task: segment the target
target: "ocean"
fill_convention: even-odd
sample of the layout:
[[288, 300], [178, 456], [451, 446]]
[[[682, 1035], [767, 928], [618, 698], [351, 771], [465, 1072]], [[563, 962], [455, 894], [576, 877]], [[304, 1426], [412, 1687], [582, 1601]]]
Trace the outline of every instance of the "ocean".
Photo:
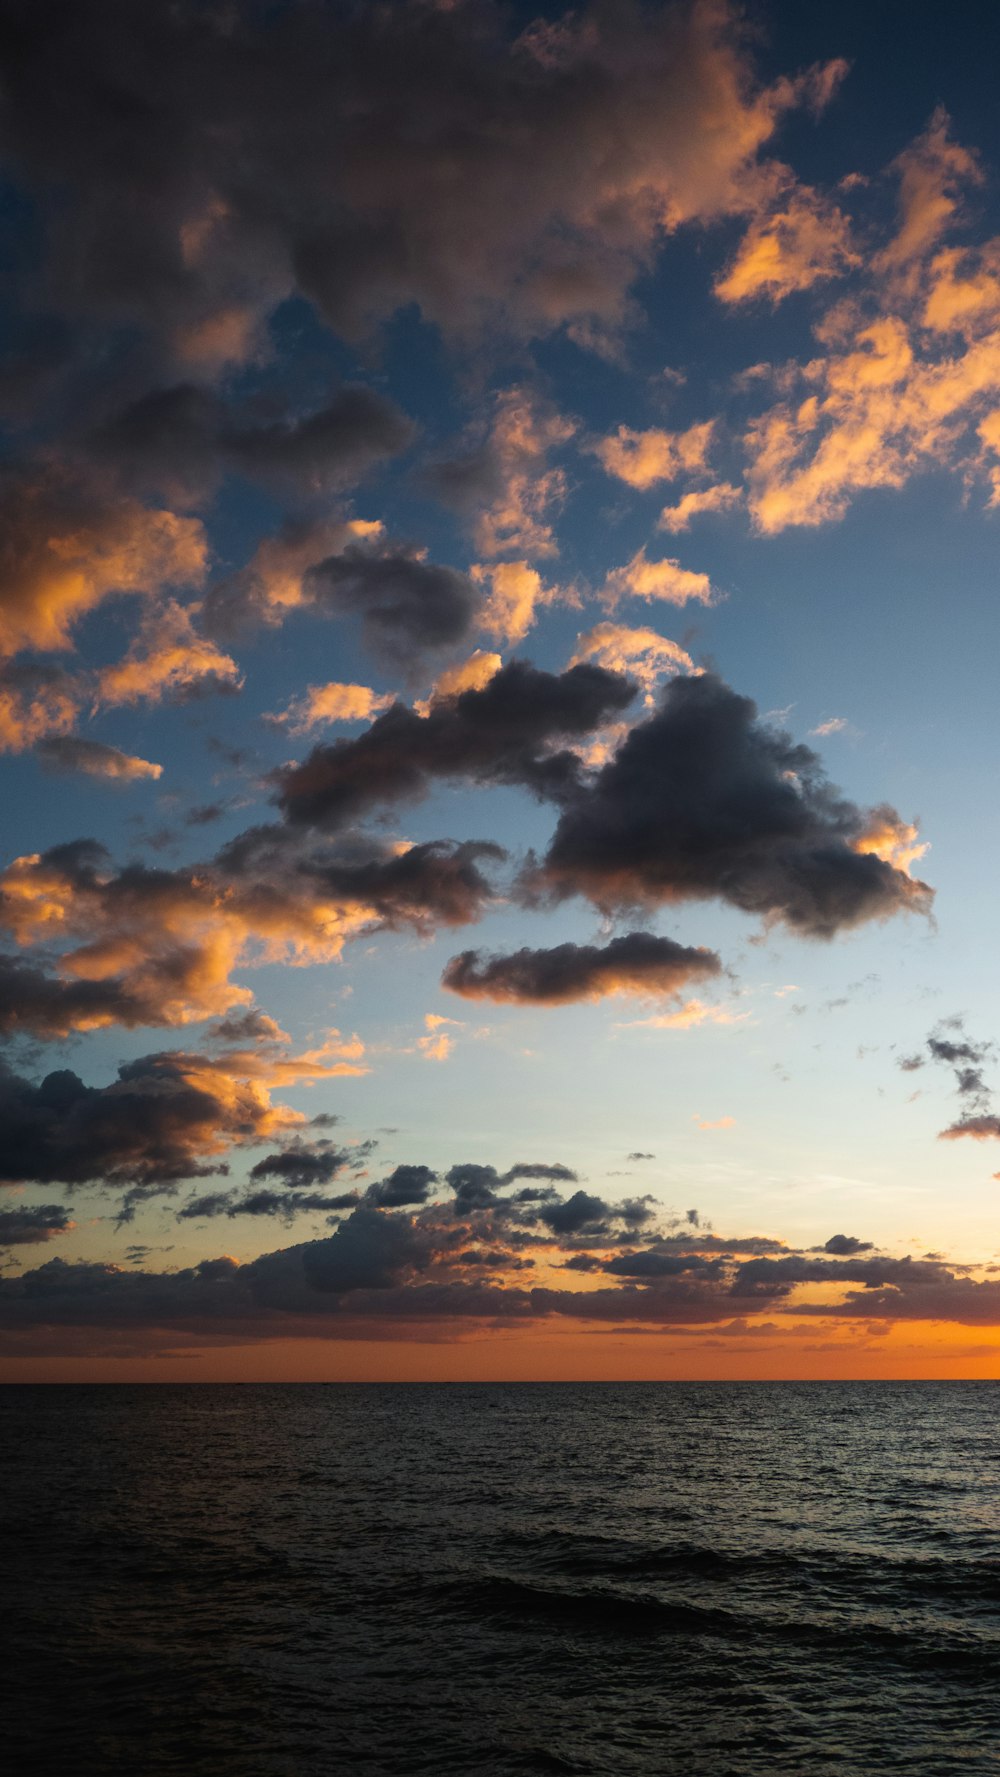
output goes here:
[[318, 1385], [11, 1387], [0, 1390], [5, 1626], [3, 1761], [11, 1776], [392, 1777], [564, 1773], [590, 1777], [865, 1777], [1000, 1772], [1000, 1383]]

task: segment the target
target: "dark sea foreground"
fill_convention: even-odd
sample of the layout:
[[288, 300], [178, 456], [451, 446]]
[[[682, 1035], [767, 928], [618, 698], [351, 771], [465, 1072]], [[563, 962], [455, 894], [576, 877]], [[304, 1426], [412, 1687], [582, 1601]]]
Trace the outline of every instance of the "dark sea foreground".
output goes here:
[[937, 1774], [1000, 1772], [1000, 1384], [664, 1384], [25, 1387], [0, 1390], [5, 1626], [15, 1649], [3, 1672], [3, 1768], [21, 1773], [290, 1777], [434, 1773], [595, 1773], [604, 1777]]

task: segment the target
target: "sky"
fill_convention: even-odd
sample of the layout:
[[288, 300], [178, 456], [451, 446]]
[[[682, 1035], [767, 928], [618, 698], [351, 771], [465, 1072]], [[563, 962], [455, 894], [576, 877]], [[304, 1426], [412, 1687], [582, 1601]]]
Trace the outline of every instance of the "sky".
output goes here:
[[999, 873], [996, 540], [1000, 521], [1000, 135], [993, 88], [1000, 15], [984, 4], [551, 6], [422, 0], [376, 5], [0, 0], [0, 191], [6, 248], [0, 280], [0, 733], [6, 821], [0, 871], [0, 1378], [15, 1381], [965, 1377], [1000, 1374], [1000, 1114], [993, 886]]

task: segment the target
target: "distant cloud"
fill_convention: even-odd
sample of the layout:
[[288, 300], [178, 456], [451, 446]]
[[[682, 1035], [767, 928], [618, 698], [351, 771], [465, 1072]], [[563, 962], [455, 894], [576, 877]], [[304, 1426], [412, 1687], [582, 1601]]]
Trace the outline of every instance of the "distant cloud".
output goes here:
[[65, 773], [77, 773], [114, 782], [125, 783], [140, 780], [158, 780], [163, 774], [163, 766], [123, 752], [116, 747], [74, 735], [49, 736], [38, 743], [35, 752], [44, 765], [52, 770]]

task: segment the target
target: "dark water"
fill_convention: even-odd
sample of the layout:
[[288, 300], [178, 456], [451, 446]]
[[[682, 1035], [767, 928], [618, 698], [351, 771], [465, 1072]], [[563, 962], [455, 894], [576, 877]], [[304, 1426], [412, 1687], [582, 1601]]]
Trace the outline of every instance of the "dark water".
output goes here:
[[1000, 1384], [296, 1386], [5, 1389], [0, 1394], [5, 1619], [16, 1649], [3, 1674], [3, 1765], [13, 1773], [317, 1777], [321, 1774], [594, 1773], [605, 1777], [930, 1774], [1000, 1772]]

